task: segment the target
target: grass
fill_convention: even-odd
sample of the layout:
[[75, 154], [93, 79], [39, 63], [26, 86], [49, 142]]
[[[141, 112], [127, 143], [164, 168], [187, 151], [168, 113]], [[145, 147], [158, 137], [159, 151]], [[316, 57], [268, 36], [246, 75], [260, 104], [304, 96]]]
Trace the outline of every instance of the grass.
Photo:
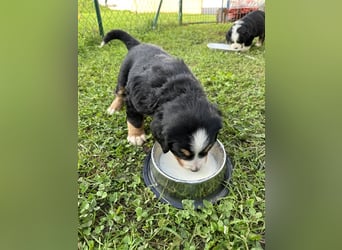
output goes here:
[[180, 26], [175, 25], [151, 31], [131, 31], [139, 40], [159, 45], [171, 54], [183, 59], [203, 85], [209, 99], [217, 104], [223, 113], [224, 125], [219, 134], [219, 138], [233, 162], [234, 168], [232, 179], [228, 187], [230, 193], [217, 204], [206, 202], [203, 208], [195, 210], [190, 201], [184, 200], [184, 210], [179, 210], [169, 205], [159, 202], [143, 182], [141, 174], [144, 158], [154, 142], [147, 125], [148, 140], [144, 147], [133, 147], [127, 143], [125, 111], [113, 116], [108, 116], [105, 111], [112, 101], [114, 88], [120, 65], [127, 51], [122, 43], [115, 41], [100, 49], [100, 38], [92, 34], [79, 36], [78, 58], [79, 92], [79, 161], [78, 165], [79, 179], [78, 205], [79, 209], [78, 249], [260, 249], [264, 248], [265, 218], [265, 74], [264, 48], [253, 48], [247, 53], [236, 53], [212, 50], [206, 47], [207, 42], [223, 42], [228, 24], [200, 24]]

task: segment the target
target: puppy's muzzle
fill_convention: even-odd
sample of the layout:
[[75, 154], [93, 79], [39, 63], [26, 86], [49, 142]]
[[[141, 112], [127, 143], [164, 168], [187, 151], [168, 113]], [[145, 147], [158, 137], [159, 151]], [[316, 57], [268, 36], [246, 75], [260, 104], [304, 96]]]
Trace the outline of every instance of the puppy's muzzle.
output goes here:
[[243, 47], [243, 45], [238, 43], [233, 43], [232, 45], [231, 43], [231, 48], [234, 49], [239, 50], [237, 49], [242, 49]]

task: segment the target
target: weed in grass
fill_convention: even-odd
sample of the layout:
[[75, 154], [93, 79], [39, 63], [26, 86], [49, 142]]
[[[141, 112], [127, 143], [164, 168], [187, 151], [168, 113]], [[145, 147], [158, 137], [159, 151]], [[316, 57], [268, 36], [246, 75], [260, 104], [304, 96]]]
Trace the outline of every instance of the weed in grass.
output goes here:
[[210, 50], [205, 45], [210, 42], [223, 42], [225, 33], [228, 28], [227, 24], [201, 24], [199, 25], [173, 26], [135, 34], [139, 40], [161, 46], [171, 54], [183, 59], [203, 85], [210, 100], [218, 105], [222, 112], [225, 124], [219, 135], [219, 139], [224, 145], [234, 164], [233, 176], [228, 187], [229, 195], [223, 198], [216, 204], [205, 202], [202, 208], [195, 210], [190, 201], [183, 201], [184, 209], [180, 210], [160, 202], [142, 180], [141, 171], [146, 154], [153, 144], [153, 139], [150, 133], [145, 147], [133, 147], [126, 142], [127, 131], [124, 111], [109, 117], [105, 112], [113, 97], [113, 91], [121, 62], [127, 52], [125, 46], [118, 42], [114, 42], [103, 48], [98, 48], [101, 39], [92, 34], [79, 36], [78, 54], [79, 120], [78, 204], [79, 212], [78, 249], [262, 249], [264, 245], [265, 221], [265, 96], [264, 48], [252, 48], [248, 53], [240, 53]]

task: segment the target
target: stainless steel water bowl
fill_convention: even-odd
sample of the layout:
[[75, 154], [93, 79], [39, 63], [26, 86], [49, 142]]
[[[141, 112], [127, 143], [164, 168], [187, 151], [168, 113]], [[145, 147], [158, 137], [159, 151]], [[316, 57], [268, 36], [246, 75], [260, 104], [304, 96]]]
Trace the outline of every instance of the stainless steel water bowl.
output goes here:
[[[163, 153], [159, 143], [154, 144], [150, 153], [146, 158], [143, 173], [144, 181], [161, 201], [168, 203], [178, 208], [182, 208], [182, 200], [186, 199], [189, 200], [193, 200], [196, 207], [203, 205], [203, 200], [207, 200], [214, 203], [220, 198], [225, 196], [228, 194], [227, 185], [232, 173], [232, 164], [224, 149], [224, 147], [218, 139], [217, 141], [209, 152], [213, 157], [216, 163], [216, 169], [207, 175], [209, 176], [203, 176], [198, 179], [181, 179], [178, 177], [173, 176], [162, 170], [160, 163], [160, 158]], [[178, 165], [175, 165], [174, 168], [182, 168]]]

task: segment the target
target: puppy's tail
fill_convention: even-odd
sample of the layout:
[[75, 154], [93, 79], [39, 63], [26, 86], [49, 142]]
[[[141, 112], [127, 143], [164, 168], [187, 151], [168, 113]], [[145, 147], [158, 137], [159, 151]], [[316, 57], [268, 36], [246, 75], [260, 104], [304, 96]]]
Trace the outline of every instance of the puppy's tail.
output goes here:
[[100, 46], [101, 47], [103, 46], [112, 40], [117, 39], [122, 41], [126, 46], [128, 50], [137, 45], [141, 43], [126, 32], [122, 30], [118, 30], [118, 29], [116, 30], [112, 30], [107, 33], [104, 37], [102, 42]]

